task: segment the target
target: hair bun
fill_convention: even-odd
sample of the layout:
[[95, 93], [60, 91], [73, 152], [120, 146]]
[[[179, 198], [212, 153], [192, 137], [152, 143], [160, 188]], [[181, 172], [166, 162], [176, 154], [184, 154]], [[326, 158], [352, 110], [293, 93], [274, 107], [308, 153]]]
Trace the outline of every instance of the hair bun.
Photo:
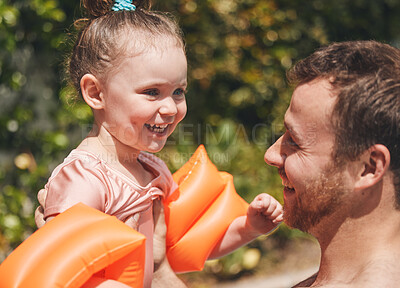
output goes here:
[[[82, 5], [85, 9], [87, 14], [86, 16], [91, 19], [97, 18], [102, 16], [112, 11], [112, 5], [113, 7], [115, 1], [113, 0], [81, 0]], [[135, 0], [137, 1], [132, 0], [132, 4], [134, 4], [137, 8], [141, 8], [147, 10], [151, 9], [151, 0]]]
[[111, 10], [112, 5], [114, 4], [114, 0], [81, 0], [81, 4], [85, 9], [88, 17], [92, 19], [95, 18], [102, 16], [110, 12]]
[[138, 0], [134, 1], [134, 0], [132, 1], [134, 5], [138, 8], [142, 8], [146, 10], [150, 10], [152, 5], [152, 1], [150, 0]]

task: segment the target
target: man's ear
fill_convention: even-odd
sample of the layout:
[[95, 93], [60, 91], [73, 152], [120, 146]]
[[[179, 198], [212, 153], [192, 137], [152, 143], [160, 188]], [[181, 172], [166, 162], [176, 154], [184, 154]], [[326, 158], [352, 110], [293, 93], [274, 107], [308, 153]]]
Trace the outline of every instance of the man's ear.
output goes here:
[[390, 153], [386, 146], [379, 144], [377, 144], [370, 147], [367, 151], [362, 154], [361, 158], [360, 158], [363, 166], [361, 168], [359, 177], [355, 184], [355, 188], [361, 190], [372, 186], [378, 183], [382, 179], [386, 172], [389, 168], [390, 162]]
[[104, 103], [103, 94], [101, 89], [101, 85], [97, 78], [94, 75], [90, 74], [85, 74], [81, 79], [80, 83], [81, 91], [83, 98], [88, 105], [93, 109], [98, 110], [103, 109], [104, 105]]

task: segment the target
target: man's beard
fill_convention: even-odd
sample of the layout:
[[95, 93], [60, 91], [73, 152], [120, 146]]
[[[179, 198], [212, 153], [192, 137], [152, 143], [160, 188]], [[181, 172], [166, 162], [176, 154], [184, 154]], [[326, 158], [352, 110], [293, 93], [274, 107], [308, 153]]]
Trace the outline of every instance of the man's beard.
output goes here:
[[310, 229], [316, 225], [325, 217], [332, 215], [344, 201], [345, 196], [348, 192], [348, 189], [344, 183], [343, 170], [344, 166], [333, 164], [325, 168], [325, 171], [318, 177], [307, 181], [305, 192], [300, 195], [296, 195], [297, 198], [289, 204], [284, 203], [284, 222], [289, 226], [305, 232], [310, 232]]

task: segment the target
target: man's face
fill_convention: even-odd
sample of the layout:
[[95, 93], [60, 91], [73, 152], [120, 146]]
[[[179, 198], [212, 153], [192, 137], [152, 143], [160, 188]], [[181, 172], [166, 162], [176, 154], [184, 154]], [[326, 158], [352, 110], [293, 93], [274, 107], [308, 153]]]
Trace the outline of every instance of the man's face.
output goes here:
[[318, 79], [311, 82], [300, 85], [294, 91], [290, 105], [286, 112], [284, 123], [287, 130], [281, 138], [265, 152], [265, 160], [269, 165], [276, 166], [282, 179], [284, 198], [284, 217], [286, 225], [308, 232], [324, 218], [332, 215], [343, 201], [346, 194], [345, 173], [332, 159], [335, 138], [330, 121], [330, 117], [336, 97], [331, 93], [329, 81]]

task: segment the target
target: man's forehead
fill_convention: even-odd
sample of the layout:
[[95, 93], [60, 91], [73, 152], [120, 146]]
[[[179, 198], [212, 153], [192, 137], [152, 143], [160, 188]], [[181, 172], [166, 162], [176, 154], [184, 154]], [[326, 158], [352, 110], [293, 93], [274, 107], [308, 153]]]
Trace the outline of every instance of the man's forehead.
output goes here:
[[298, 130], [302, 127], [304, 128], [308, 127], [308, 128], [312, 127], [314, 129], [318, 127], [330, 127], [330, 118], [336, 98], [333, 94], [328, 80], [319, 79], [297, 86], [293, 94], [290, 105], [285, 114], [285, 124], [289, 129]]
[[302, 119], [298, 119], [294, 117], [293, 116], [292, 118], [290, 113], [286, 113], [285, 116], [284, 121], [284, 125], [287, 131], [289, 131], [291, 135], [299, 141], [304, 141], [311, 136], [315, 139], [315, 134], [317, 131], [321, 132], [321, 121], [302, 121]]
[[295, 89], [293, 93], [289, 109], [293, 112], [299, 112], [317, 110], [330, 105], [334, 100], [334, 97], [331, 85], [328, 80], [324, 79], [315, 79], [315, 80], [302, 84], [298, 85]]

